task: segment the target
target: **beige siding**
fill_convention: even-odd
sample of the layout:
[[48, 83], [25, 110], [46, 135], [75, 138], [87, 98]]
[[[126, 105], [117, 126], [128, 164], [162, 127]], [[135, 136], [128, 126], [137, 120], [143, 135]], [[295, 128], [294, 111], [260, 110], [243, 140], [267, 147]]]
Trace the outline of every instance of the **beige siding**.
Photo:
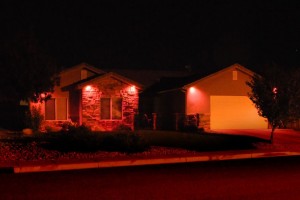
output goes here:
[[[187, 114], [193, 114], [198, 113], [206, 120], [205, 125], [209, 124], [214, 126], [214, 122], [211, 121], [216, 119], [211, 114], [211, 108], [220, 110], [222, 108], [221, 105], [217, 105], [216, 102], [212, 107], [211, 102], [211, 96], [223, 96], [236, 97], [241, 96], [249, 102], [243, 106], [239, 108], [232, 108], [230, 112], [239, 115], [239, 110], [248, 109], [249, 105], [253, 107], [253, 106], [248, 97], [248, 93], [250, 92], [250, 88], [245, 83], [251, 79], [251, 77], [249, 73], [240, 69], [234, 65], [216, 73], [206, 77], [192, 84], [187, 88], [186, 99], [186, 110]], [[255, 113], [256, 112], [255, 116], [258, 117], [257, 110], [254, 108]], [[207, 118], [211, 119], [208, 123]], [[236, 100], [234, 97], [230, 100]], [[195, 88], [191, 91], [190, 88]], [[256, 120], [259, 121], [257, 117]], [[200, 121], [201, 124], [201, 118]]]

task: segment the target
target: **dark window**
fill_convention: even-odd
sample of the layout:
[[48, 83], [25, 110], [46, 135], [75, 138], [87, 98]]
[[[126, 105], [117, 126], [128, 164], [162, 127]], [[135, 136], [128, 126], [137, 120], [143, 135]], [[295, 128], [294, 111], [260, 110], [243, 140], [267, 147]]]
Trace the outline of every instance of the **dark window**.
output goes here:
[[101, 119], [105, 119], [112, 120], [110, 119], [117, 120], [121, 120], [122, 118], [122, 98], [101, 98]]
[[101, 119], [111, 119], [110, 110], [110, 98], [101, 98]]
[[112, 119], [122, 119], [122, 98], [112, 98]]

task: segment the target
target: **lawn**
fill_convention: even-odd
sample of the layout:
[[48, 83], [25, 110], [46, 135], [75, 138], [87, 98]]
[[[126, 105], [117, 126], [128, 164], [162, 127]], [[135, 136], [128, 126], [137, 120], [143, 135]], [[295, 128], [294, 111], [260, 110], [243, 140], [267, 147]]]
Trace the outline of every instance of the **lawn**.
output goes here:
[[224, 150], [251, 149], [255, 148], [253, 144], [260, 142], [266, 142], [265, 140], [255, 137], [239, 135], [235, 135], [221, 134], [201, 132], [199, 133], [189, 133], [169, 131], [148, 131], [142, 130], [144, 131], [137, 131], [137, 135], [138, 134], [151, 146], [160, 146], [169, 147], [180, 148], [197, 151], [219, 151]]
[[202, 152], [211, 151], [255, 149], [255, 143], [260, 142], [266, 142], [265, 140], [255, 137], [232, 135], [209, 133], [202, 132], [200, 133], [189, 133], [165, 131], [157, 131], [141, 130], [133, 132], [112, 132], [108, 133], [98, 132], [91, 132], [84, 129], [76, 129], [76, 131], [55, 133], [42, 133], [31, 135], [24, 135], [20, 133], [6, 133], [0, 132], [0, 165], [8, 166], [25, 161], [63, 161], [87, 159], [92, 160], [121, 159], [139, 157], [148, 158], [146, 157], [173, 156], [196, 155]]
[[87, 129], [83, 128], [78, 128], [69, 132], [49, 133], [42, 133], [29, 136], [25, 136], [18, 134], [13, 135], [9, 138], [3, 139], [1, 141], [27, 144], [26, 143], [35, 142], [43, 148], [51, 150], [57, 150], [63, 152], [94, 152], [99, 150], [103, 151], [133, 153], [147, 151], [151, 146], [161, 147], [178, 148], [200, 152], [209, 151], [236, 150], [253, 149], [255, 148], [254, 144], [260, 142], [267, 142], [260, 138], [248, 136], [221, 134], [201, 132], [195, 133], [190, 133], [170, 131], [162, 131], [140, 130], [133, 132], [122, 131], [120, 132], [91, 132]]

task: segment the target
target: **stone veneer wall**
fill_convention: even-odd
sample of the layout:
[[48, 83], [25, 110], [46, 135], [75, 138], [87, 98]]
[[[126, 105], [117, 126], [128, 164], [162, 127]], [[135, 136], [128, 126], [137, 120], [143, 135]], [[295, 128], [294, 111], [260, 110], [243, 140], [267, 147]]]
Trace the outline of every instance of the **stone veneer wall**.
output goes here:
[[[116, 129], [118, 126], [123, 125], [127, 126], [134, 130], [134, 117], [138, 110], [138, 91], [130, 92], [130, 86], [112, 78], [108, 78], [95, 83], [91, 85], [91, 89], [87, 91], [84, 86], [82, 90], [82, 124], [91, 127], [92, 130], [97, 131], [110, 131]], [[100, 106], [101, 100], [100, 102], [101, 97], [118, 97], [122, 98], [122, 120], [100, 120], [101, 112]]]

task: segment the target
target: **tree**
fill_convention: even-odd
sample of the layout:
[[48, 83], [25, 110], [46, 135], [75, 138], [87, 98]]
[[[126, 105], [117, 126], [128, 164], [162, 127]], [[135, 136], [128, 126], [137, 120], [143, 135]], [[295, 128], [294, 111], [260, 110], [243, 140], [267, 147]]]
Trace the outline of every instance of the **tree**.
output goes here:
[[29, 100], [37, 102], [41, 100], [40, 95], [46, 92], [52, 92], [55, 84], [57, 81], [57, 75], [56, 77], [57, 68], [54, 63], [53, 60], [44, 53], [39, 46], [33, 31], [24, 30], [4, 35], [1, 39], [1, 64], [0, 72], [1, 76], [0, 83], [0, 100], [5, 101], [13, 101], [17, 103], [21, 100]]
[[21, 26], [18, 22], [18, 24], [8, 26], [4, 26], [1, 32], [0, 43], [0, 72], [1, 76], [0, 83], [0, 127], [14, 130], [18, 130], [24, 128], [25, 117], [28, 112], [29, 107], [24, 106], [20, 106], [20, 100], [33, 101], [35, 102], [42, 101], [50, 97], [48, 92], [52, 92], [54, 87], [58, 80], [56, 74], [57, 68], [52, 59], [43, 52], [33, 31], [28, 29], [26, 26]]
[[300, 77], [299, 68], [291, 70], [284, 70], [275, 65], [271, 65], [262, 75], [254, 74], [253, 78], [246, 84], [252, 89], [248, 96], [258, 110], [258, 114], [263, 117], [268, 119], [268, 121], [271, 127], [271, 131], [270, 142], [273, 143], [275, 129], [281, 126], [285, 126], [288, 121], [300, 118]]

